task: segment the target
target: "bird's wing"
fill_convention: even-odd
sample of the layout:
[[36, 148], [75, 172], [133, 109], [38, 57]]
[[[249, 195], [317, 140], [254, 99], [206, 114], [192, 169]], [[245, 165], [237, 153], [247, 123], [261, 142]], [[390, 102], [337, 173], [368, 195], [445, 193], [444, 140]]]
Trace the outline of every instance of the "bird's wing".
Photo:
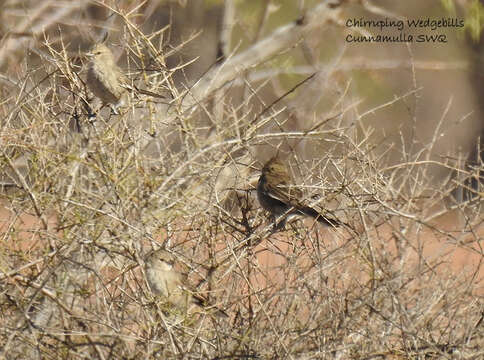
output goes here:
[[195, 291], [188, 283], [188, 282], [187, 278], [183, 279], [180, 277], [178, 282], [178, 286], [182, 291], [187, 293], [190, 294], [194, 304], [198, 306], [202, 307], [206, 306], [207, 302], [207, 299], [202, 296]]
[[295, 207], [300, 207], [300, 200], [302, 196], [301, 190], [293, 186], [289, 186], [285, 183], [279, 183], [277, 186], [270, 188], [270, 192], [269, 195], [274, 198], [288, 205]]

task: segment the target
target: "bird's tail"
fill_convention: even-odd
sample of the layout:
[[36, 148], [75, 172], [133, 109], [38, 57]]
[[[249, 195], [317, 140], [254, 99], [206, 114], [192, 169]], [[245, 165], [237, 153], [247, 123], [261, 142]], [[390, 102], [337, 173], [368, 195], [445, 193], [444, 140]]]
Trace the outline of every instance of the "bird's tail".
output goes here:
[[196, 305], [203, 309], [205, 309], [209, 310], [209, 312], [214, 314], [217, 318], [228, 318], [229, 316], [225, 311], [221, 309], [216, 306], [209, 306], [206, 299], [195, 294], [193, 294], [193, 300]]

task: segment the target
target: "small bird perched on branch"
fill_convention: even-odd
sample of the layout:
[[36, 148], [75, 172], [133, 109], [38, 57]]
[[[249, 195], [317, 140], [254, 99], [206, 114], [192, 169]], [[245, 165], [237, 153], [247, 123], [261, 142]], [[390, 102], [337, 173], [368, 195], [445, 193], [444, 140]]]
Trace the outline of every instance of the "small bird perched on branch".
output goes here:
[[302, 203], [303, 197], [302, 191], [292, 185], [294, 183], [284, 163], [278, 157], [273, 157], [263, 166], [257, 187], [257, 196], [262, 208], [271, 213], [271, 217], [275, 224], [277, 217], [286, 214], [287, 216], [282, 219], [280, 223], [275, 226], [276, 229], [283, 228], [287, 220], [292, 217], [300, 215], [313, 217], [319, 222], [327, 226], [340, 226], [342, 223], [337, 220], [327, 218], [314, 209], [305, 205]]
[[[145, 260], [145, 271], [149, 286], [155, 295], [164, 297], [170, 303], [176, 307], [188, 313], [192, 307], [204, 309], [210, 308], [207, 300], [194, 292], [188, 285], [188, 275], [175, 269], [175, 256], [163, 249], [149, 253]], [[220, 317], [225, 317], [229, 316], [223, 310], [217, 309], [215, 314]]]
[[111, 105], [116, 113], [117, 111], [117, 106], [123, 105], [124, 101], [124, 95], [126, 91], [135, 92], [157, 98], [166, 98], [171, 96], [166, 90], [163, 94], [159, 94], [146, 90], [140, 89], [131, 85], [128, 78], [116, 63], [113, 54], [109, 48], [101, 42], [93, 46], [91, 50], [86, 55], [91, 58], [88, 69], [87, 76], [87, 84], [90, 89], [104, 104]]
[[127, 83], [127, 79], [120, 68], [116, 64], [114, 57], [111, 51], [106, 45], [100, 43], [95, 45], [87, 55], [91, 58], [87, 75], [87, 84], [92, 92], [105, 104], [113, 105], [115, 107], [121, 103], [125, 88], [121, 85]]

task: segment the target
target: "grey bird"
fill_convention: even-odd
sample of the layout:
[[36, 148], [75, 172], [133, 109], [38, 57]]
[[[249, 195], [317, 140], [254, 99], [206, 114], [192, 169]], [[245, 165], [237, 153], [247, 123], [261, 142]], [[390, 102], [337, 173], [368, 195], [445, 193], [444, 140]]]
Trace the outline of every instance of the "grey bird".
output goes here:
[[110, 105], [115, 113], [117, 113], [117, 106], [124, 106], [125, 95], [127, 91], [133, 93], [146, 95], [154, 98], [169, 99], [173, 99], [171, 92], [165, 89], [161, 94], [139, 88], [132, 84], [122, 70], [116, 63], [113, 54], [109, 48], [101, 42], [93, 46], [90, 52], [86, 54], [90, 59], [87, 76], [87, 84], [91, 91], [106, 105]]
[[[190, 287], [188, 283], [188, 276], [175, 268], [176, 261], [174, 255], [163, 249], [149, 253], [145, 260], [145, 271], [148, 283], [152, 291], [155, 295], [163, 297], [170, 303], [176, 307], [188, 313], [194, 309], [198, 310], [203, 309], [209, 310], [210, 307], [206, 299], [195, 293]], [[228, 317], [224, 311], [217, 308], [215, 314], [218, 316]]]
[[122, 97], [125, 91], [125, 86], [127, 83], [127, 78], [117, 64], [111, 51], [106, 45], [100, 43], [94, 45], [90, 52], [86, 54], [92, 59], [90, 60], [87, 76], [87, 85], [93, 93], [96, 96], [105, 104], [116, 106], [122, 104]]

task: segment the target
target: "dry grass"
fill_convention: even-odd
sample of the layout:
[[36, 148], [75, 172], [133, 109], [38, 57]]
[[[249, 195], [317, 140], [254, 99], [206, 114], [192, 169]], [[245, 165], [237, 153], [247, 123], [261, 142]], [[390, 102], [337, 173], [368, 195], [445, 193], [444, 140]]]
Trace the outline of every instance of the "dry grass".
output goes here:
[[[248, 359], [252, 358], [395, 359], [476, 359], [484, 357], [483, 254], [482, 188], [473, 199], [457, 203], [452, 196], [465, 179], [479, 176], [483, 163], [465, 170], [457, 160], [435, 160], [432, 154], [440, 129], [423, 149], [410, 156], [404, 144], [374, 144], [371, 130], [362, 126], [360, 117], [353, 112], [354, 106], [343, 91], [332, 116], [316, 112], [309, 126], [301, 126], [305, 108], [282, 112], [284, 96], [272, 105], [259, 103], [257, 91], [247, 79], [239, 84], [247, 89], [243, 101], [237, 105], [226, 95], [227, 80], [239, 76], [237, 69], [216, 65], [195, 88], [186, 90], [173, 79], [184, 72], [184, 65], [168, 70], [164, 56], [173, 56], [183, 48], [165, 48], [161, 37], [146, 34], [121, 11], [128, 74], [138, 87], [157, 93], [168, 90], [175, 100], [169, 102], [134, 93], [118, 116], [105, 107], [94, 116], [98, 106], [84, 85], [86, 59], [69, 55], [60, 41], [39, 40], [37, 49], [41, 55], [35, 67], [24, 58], [15, 74], [2, 84], [0, 165], [3, 178], [0, 255], [0, 358], [104, 359], [175, 358]], [[323, 207], [350, 225], [340, 229], [323, 228], [307, 219], [289, 224], [283, 232], [273, 233], [255, 198], [250, 181], [257, 173], [261, 162], [278, 151], [285, 158], [314, 205]], [[151, 295], [143, 273], [143, 257], [153, 247], [166, 246], [190, 267], [190, 281], [230, 316], [226, 319], [213, 318], [210, 312], [181, 316]], [[449, 168], [461, 176], [435, 180], [434, 168]], [[401, 152], [403, 161], [389, 166], [387, 153]], [[326, 154], [306, 161], [301, 153], [309, 150]], [[417, 90], [411, 89], [394, 102], [414, 96]], [[298, 91], [311, 84], [312, 79], [291, 90]], [[389, 105], [380, 103], [373, 111]]]

